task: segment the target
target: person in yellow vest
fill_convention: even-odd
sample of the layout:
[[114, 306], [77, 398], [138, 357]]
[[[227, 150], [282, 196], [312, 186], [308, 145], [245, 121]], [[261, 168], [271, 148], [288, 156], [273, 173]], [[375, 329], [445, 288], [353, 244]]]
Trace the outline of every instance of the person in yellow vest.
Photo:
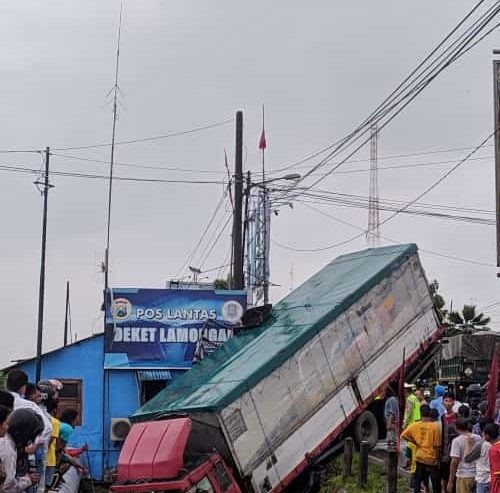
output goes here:
[[57, 456], [56, 452], [58, 444], [60, 432], [60, 422], [57, 418], [57, 401], [51, 399], [47, 404], [47, 411], [51, 418], [52, 430], [52, 436], [47, 453], [46, 460], [45, 484], [46, 490], [50, 489], [56, 471], [57, 461]]
[[414, 386], [405, 382], [404, 386], [405, 392], [405, 410], [403, 422], [403, 429], [421, 419], [420, 407], [420, 403], [417, 397], [414, 392]]

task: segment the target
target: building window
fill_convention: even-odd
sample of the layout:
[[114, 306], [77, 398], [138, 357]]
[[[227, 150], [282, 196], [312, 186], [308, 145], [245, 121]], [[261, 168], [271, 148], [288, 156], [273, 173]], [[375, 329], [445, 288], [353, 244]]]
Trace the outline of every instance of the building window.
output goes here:
[[63, 387], [59, 394], [58, 414], [60, 415], [65, 409], [73, 409], [77, 411], [78, 415], [76, 421], [76, 426], [82, 426], [82, 411], [83, 407], [82, 402], [82, 380], [74, 379], [64, 379], [60, 378], [59, 380], [63, 385]]
[[147, 402], [157, 395], [161, 391], [165, 388], [170, 381], [168, 380], [151, 380], [147, 381], [142, 381], [142, 392], [141, 401], [142, 399], [141, 405]]

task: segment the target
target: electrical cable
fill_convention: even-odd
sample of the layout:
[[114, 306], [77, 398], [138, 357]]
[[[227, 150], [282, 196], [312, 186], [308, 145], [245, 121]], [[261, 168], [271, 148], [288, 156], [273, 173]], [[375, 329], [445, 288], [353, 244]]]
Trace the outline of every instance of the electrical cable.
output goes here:
[[[166, 134], [149, 137], [120, 141], [115, 143], [115, 145], [122, 145], [146, 142], [187, 135], [214, 128], [221, 127], [234, 122], [234, 117], [223, 121], [200, 126], [190, 129], [181, 131], [171, 132]], [[105, 143], [68, 147], [54, 147], [50, 149], [56, 151], [79, 150], [90, 149], [106, 147], [110, 147], [113, 143], [109, 142], [110, 143]], [[0, 149], [0, 153], [42, 153], [44, 150], [36, 149]]]
[[[474, 13], [482, 4], [486, 0], [480, 0], [467, 14], [441, 41], [427, 56], [384, 100], [378, 105], [376, 109], [372, 111], [370, 115], [365, 118], [362, 122], [350, 135], [352, 135], [357, 132], [373, 120], [375, 116], [379, 113], [381, 109], [399, 93], [411, 79], [453, 35]], [[282, 168], [280, 171], [284, 171], [315, 158], [343, 142], [343, 141], [350, 136], [347, 136], [304, 158], [296, 162]]]
[[[473, 224], [495, 226], [496, 224], [495, 219], [475, 218], [477, 217], [462, 216], [424, 211], [419, 211], [405, 210], [400, 213], [412, 215], [428, 217], [437, 219], [458, 221]], [[341, 204], [340, 207], [349, 207], [369, 209], [369, 205], [351, 205]], [[379, 210], [394, 212], [398, 210], [397, 208], [383, 207], [379, 207]], [[317, 204], [316, 202], [306, 201], [298, 199], [295, 201], [305, 205], [312, 204]]]
[[[114, 165], [133, 168], [134, 168], [168, 171], [173, 171], [187, 173], [200, 173], [224, 175], [226, 174], [221, 171], [177, 167], [173, 167], [168, 165], [163, 165], [159, 164], [155, 165], [132, 163], [115, 162]], [[109, 161], [91, 158], [74, 156], [70, 155], [55, 153], [51, 152], [52, 156], [68, 159], [72, 159], [80, 161], [97, 163], [109, 165]]]
[[[488, 263], [446, 254], [425, 249], [420, 248], [418, 249], [424, 253], [470, 264], [475, 265], [489, 267], [496, 267], [496, 265]], [[346, 225], [355, 229], [362, 231], [361, 235], [356, 235], [356, 239], [366, 234], [364, 228], [355, 225], [347, 221], [343, 220], [310, 206], [305, 206], [308, 208], [341, 224]], [[282, 244], [273, 239], [273, 243], [283, 248], [289, 249], [293, 251], [304, 251], [301, 249], [297, 250], [293, 247]], [[400, 242], [382, 235], [381, 238], [392, 243], [399, 244]]]
[[[399, 209], [379, 223], [380, 226], [386, 223], [404, 211], [409, 207], [414, 204], [434, 189], [448, 177], [457, 169], [468, 161], [469, 158], [471, 157], [488, 142], [495, 133], [496, 132], [492, 132], [477, 146], [458, 162], [449, 170], [437, 180], [434, 182], [415, 198]], [[287, 246], [275, 240], [272, 241], [280, 247], [300, 252], [313, 252], [329, 250], [349, 243], [365, 235], [365, 231], [362, 233], [353, 236], [341, 242], [326, 246], [317, 248], [300, 249]]]
[[[118, 176], [113, 176], [113, 180], [142, 183], [165, 183], [188, 184], [211, 184], [224, 185], [224, 181], [208, 180], [194, 180], [172, 179], [142, 178]], [[109, 175], [102, 175], [83, 173], [69, 172], [55, 171], [51, 171], [51, 176], [59, 176], [76, 178], [97, 179], [109, 180]], [[34, 174], [38, 174], [40, 171], [33, 168], [21, 167], [6, 165], [0, 165], [0, 171]]]
[[221, 197], [209, 219], [207, 224], [204, 229], [199, 239], [191, 253], [188, 256], [186, 260], [182, 266], [177, 273], [176, 278], [179, 278], [180, 275], [184, 273], [185, 269], [189, 266], [206, 235], [208, 231], [214, 222], [215, 218], [223, 204], [228, 192], [230, 188], [230, 183], [223, 193]]
[[[337, 147], [318, 163], [311, 168], [300, 180], [301, 182], [318, 169], [326, 164], [340, 152], [346, 150], [352, 146], [370, 131], [370, 126], [377, 121], [379, 131], [389, 124], [395, 118], [439, 75], [450, 65], [463, 56], [467, 51], [468, 46], [500, 11], [500, 2], [496, 2], [486, 13], [455, 40], [412, 82], [413, 87], [407, 85], [405, 80], [371, 115], [371, 120], [367, 119], [342, 141]], [[366, 144], [372, 138], [369, 136], [349, 154], [310, 186], [314, 186], [327, 177], [334, 171], [348, 160]], [[383, 108], [383, 104], [387, 103], [388, 98], [391, 99], [392, 106]], [[469, 16], [485, 0], [481, 0], [468, 15]], [[407, 90], [406, 94], [402, 94], [401, 88], [403, 84]], [[437, 67], [433, 69], [433, 73], [427, 74], [432, 66], [437, 64]], [[446, 58], [450, 50], [453, 52]], [[423, 76], [427, 77], [420, 80]], [[387, 117], [385, 121], [381, 120]]]
[[[187, 135], [214, 128], [220, 127], [234, 122], [233, 118], [219, 122], [201, 126], [186, 130], [173, 132], [155, 136], [115, 142], [115, 145], [122, 145], [146, 142]], [[53, 150], [56, 151], [79, 150], [91, 149], [105, 147], [110, 147], [112, 143], [103, 143], [99, 144], [65, 147], [54, 147]]]
[[201, 270], [203, 266], [211, 254], [213, 250], [218, 243], [222, 235], [226, 229], [231, 220], [233, 215], [231, 214], [230, 214], [220, 230], [219, 234], [217, 236], [211, 246], [206, 253], [205, 257], [201, 260], [200, 267]]

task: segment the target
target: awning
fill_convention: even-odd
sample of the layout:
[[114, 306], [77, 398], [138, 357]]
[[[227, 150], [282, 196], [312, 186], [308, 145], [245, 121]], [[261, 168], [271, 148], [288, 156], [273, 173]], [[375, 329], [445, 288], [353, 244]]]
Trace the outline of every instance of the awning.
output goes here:
[[140, 381], [149, 381], [168, 380], [172, 380], [172, 374], [170, 370], [161, 370], [153, 369], [151, 370], [143, 370], [137, 371], [137, 376]]

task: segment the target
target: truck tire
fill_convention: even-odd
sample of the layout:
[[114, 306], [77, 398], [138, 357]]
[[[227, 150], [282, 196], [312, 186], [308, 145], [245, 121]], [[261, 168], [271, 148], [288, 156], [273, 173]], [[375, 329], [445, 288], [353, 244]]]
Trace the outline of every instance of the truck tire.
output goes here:
[[359, 445], [363, 441], [368, 441], [370, 449], [374, 448], [377, 443], [379, 434], [377, 419], [373, 413], [369, 411], [365, 411], [357, 418], [353, 428], [353, 433], [355, 441]]

